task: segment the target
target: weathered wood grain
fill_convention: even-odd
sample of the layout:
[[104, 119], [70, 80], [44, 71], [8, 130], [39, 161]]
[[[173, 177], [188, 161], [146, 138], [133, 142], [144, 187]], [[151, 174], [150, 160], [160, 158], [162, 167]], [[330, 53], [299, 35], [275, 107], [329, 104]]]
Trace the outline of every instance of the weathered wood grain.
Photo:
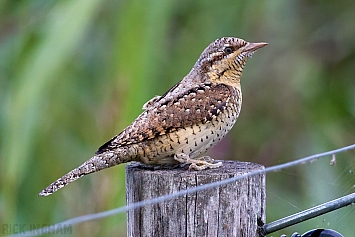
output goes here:
[[[154, 236], [158, 237], [175, 236], [243, 236], [249, 237], [258, 236], [258, 223], [265, 222], [265, 175], [261, 174], [215, 188], [187, 195], [168, 201], [133, 210], [128, 212], [128, 236]], [[127, 177], [127, 204], [179, 191], [184, 189], [241, 175], [252, 171], [265, 169], [262, 165], [247, 162], [223, 161], [223, 167], [198, 171], [189, 171], [183, 168], [168, 170], [151, 170], [137, 163], [128, 164], [126, 169]]]

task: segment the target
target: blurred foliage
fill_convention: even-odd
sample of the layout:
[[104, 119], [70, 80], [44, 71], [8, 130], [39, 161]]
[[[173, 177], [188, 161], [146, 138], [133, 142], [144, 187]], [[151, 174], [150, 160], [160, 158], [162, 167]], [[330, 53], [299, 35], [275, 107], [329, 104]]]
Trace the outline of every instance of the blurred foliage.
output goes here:
[[[243, 109], [237, 124], [229, 135], [210, 152], [217, 159], [235, 159], [260, 163], [269, 166], [311, 154], [355, 143], [355, 6], [353, 1], [243, 1], [239, 0], [205, 1], [174, 1], [152, 0], [145, 1], [69, 0], [57, 1], [53, 0], [21, 1], [3, 0], [0, 4], [0, 225], [17, 223], [50, 224], [80, 215], [107, 210], [125, 204], [124, 165], [91, 175], [46, 198], [37, 197], [38, 192], [51, 182], [88, 159], [98, 147], [124, 128], [140, 113], [142, 104], [155, 95], [162, 94], [187, 74], [204, 48], [214, 39], [224, 36], [235, 36], [253, 42], [264, 41], [270, 44], [258, 52], [247, 64], [242, 80], [243, 88]], [[354, 191], [355, 151], [338, 155], [336, 166], [330, 166], [329, 161], [317, 162], [286, 171], [267, 174], [267, 222], [274, 220]], [[345, 236], [352, 236], [354, 232], [353, 220], [355, 216], [354, 206], [332, 214], [288, 228], [273, 235], [290, 234], [294, 231], [303, 232], [319, 226], [336, 229]], [[125, 236], [125, 214], [73, 226], [74, 236]]]

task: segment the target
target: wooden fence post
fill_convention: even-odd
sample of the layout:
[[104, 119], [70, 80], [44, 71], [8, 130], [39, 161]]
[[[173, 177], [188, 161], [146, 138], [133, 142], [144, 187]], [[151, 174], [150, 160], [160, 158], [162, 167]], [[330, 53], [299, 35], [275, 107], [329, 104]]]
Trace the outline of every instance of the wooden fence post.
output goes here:
[[[189, 236], [194, 237], [211, 236], [237, 236], [250, 237], [259, 236], [258, 227], [261, 222], [265, 222], [265, 174], [260, 174], [225, 185], [191, 194], [157, 204], [150, 205], [127, 212], [127, 231], [129, 237], [146, 237]], [[152, 198], [189, 188], [241, 175], [252, 171], [265, 169], [262, 165], [247, 162], [223, 161], [223, 166], [216, 169], [208, 169], [201, 171], [189, 171], [183, 168], [168, 170], [153, 170], [145, 168], [137, 163], [127, 164], [126, 173], [127, 177], [126, 186], [127, 204]]]

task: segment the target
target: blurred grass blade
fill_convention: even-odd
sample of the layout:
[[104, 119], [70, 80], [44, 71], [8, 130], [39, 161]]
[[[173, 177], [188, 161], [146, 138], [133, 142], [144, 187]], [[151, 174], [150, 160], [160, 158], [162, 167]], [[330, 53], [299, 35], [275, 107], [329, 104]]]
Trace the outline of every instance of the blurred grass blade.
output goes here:
[[[48, 88], [52, 85], [53, 81], [58, 78], [53, 76], [65, 62], [67, 58], [73, 55], [74, 49], [85, 34], [93, 19], [96, 11], [101, 0], [82, 0], [78, 1], [66, 1], [58, 2], [58, 5], [54, 7], [48, 16], [48, 20], [45, 24], [43, 30], [43, 38], [35, 47], [25, 62], [22, 71], [18, 73], [19, 77], [18, 82], [11, 92], [9, 103], [8, 125], [7, 130], [3, 136], [2, 160], [1, 165], [3, 170], [2, 175], [6, 178], [7, 182], [3, 184], [3, 192], [6, 205], [4, 205], [5, 212], [9, 215], [13, 216], [15, 212], [16, 198], [19, 186], [21, 183], [23, 172], [31, 158], [31, 150], [36, 129], [40, 129], [39, 118], [46, 115], [41, 113], [41, 105], [43, 100], [46, 100]], [[30, 183], [34, 180], [26, 180]]]

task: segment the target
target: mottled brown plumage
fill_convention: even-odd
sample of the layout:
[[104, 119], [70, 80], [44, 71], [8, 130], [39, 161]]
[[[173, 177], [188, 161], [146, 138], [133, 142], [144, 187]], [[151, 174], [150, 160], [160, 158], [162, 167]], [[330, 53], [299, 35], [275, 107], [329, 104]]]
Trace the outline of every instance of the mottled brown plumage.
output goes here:
[[266, 45], [266, 43], [249, 43], [241, 39], [229, 37], [225, 37], [212, 42], [203, 52], [189, 74], [162, 96], [156, 96], [143, 106], [144, 112], [130, 125], [119, 134], [100, 147], [94, 156], [83, 164], [54, 182], [41, 192], [39, 196], [47, 196], [70, 183], [83, 176], [124, 162], [137, 161], [154, 165], [186, 163], [192, 168], [197, 170], [220, 167], [222, 163], [215, 163], [208, 157], [198, 157], [209, 148], [217, 143], [225, 136], [235, 123], [239, 115], [242, 103], [242, 94], [240, 84], [240, 79], [243, 68], [247, 60], [257, 49]]

